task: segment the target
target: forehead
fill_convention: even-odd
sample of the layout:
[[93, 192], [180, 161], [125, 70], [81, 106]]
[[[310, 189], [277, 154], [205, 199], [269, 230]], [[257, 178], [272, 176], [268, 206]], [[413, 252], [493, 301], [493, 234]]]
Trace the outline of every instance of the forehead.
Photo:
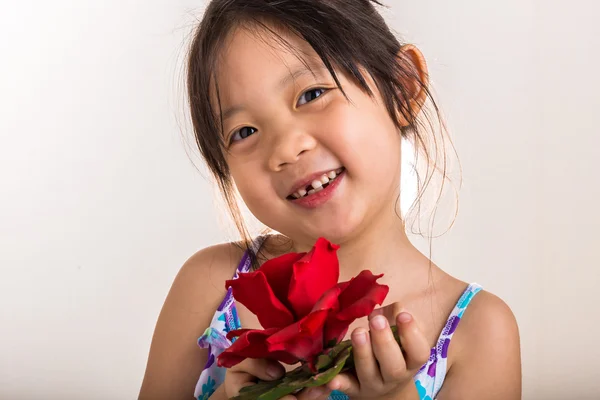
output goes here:
[[257, 89], [273, 90], [278, 83], [284, 84], [286, 80], [293, 79], [295, 74], [302, 74], [302, 70], [306, 71], [308, 66], [309, 73], [317, 75], [323, 73], [323, 63], [316, 53], [308, 43], [296, 35], [283, 29], [267, 25], [268, 28], [257, 26], [237, 28], [231, 32], [219, 57], [216, 67], [216, 77], [222, 102], [230, 100], [232, 90]]

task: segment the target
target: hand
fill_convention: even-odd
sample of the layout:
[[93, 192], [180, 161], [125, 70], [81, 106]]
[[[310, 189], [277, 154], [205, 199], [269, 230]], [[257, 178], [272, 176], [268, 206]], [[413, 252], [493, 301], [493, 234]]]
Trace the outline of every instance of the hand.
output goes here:
[[286, 373], [284, 368], [279, 362], [263, 359], [245, 359], [244, 361], [227, 370], [223, 386], [226, 397], [229, 398], [237, 396], [242, 388], [254, 384], [257, 378], [266, 381], [272, 381], [280, 378]]
[[326, 387], [317, 387], [305, 389], [294, 395], [288, 395], [279, 400], [325, 400], [330, 396], [331, 390]]
[[[222, 386], [227, 399], [237, 396], [242, 388], [254, 384], [257, 378], [266, 381], [272, 381], [280, 378], [286, 373], [284, 368], [279, 362], [263, 359], [247, 359], [239, 364], [227, 370], [225, 380]], [[326, 400], [330, 394], [331, 390], [325, 387], [316, 387], [314, 388], [305, 389], [294, 395], [286, 396], [280, 400]]]
[[[340, 390], [353, 399], [420, 399], [412, 378], [428, 359], [430, 354], [430, 347], [428, 343], [411, 314], [404, 312], [397, 302], [389, 306], [376, 310], [369, 316], [370, 332], [362, 328], [355, 329], [352, 334], [352, 341], [355, 364], [355, 374], [349, 373], [343, 373], [334, 378], [327, 386], [330, 390]], [[397, 343], [391, 330], [388, 318], [394, 320], [398, 328], [402, 349]], [[391, 313], [395, 318], [389, 318]]]

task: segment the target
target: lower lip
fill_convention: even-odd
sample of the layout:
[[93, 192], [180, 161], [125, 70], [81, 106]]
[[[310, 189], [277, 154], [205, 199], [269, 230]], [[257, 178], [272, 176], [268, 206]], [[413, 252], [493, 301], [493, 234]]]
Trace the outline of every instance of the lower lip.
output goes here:
[[346, 172], [345, 169], [341, 174], [337, 176], [335, 180], [329, 184], [326, 188], [320, 191], [304, 197], [299, 199], [291, 200], [290, 201], [295, 204], [303, 207], [313, 209], [318, 207], [324, 204], [332, 198], [337, 188], [345, 176]]

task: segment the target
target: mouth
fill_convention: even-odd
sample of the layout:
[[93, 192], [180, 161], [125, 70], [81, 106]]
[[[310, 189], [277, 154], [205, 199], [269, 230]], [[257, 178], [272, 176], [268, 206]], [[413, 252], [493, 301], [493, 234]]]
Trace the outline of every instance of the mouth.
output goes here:
[[289, 200], [297, 200], [309, 197], [315, 194], [320, 192], [325, 189], [332, 183], [346, 170], [342, 167], [337, 169], [326, 172], [315, 177], [305, 183], [299, 185], [287, 198]]

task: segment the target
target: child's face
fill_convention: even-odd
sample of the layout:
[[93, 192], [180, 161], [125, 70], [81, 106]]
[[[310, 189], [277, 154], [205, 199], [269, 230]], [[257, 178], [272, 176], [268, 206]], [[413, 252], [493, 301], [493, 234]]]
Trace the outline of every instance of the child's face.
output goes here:
[[[296, 56], [266, 33], [260, 35], [241, 29], [232, 35], [222, 55], [217, 74], [226, 143], [231, 142], [226, 158], [234, 181], [248, 208], [261, 222], [295, 240], [309, 243], [322, 236], [341, 244], [371, 227], [375, 228], [395, 217], [395, 202], [399, 193], [401, 136], [389, 115], [372, 81], [368, 81], [376, 95], [372, 98], [344, 75], [337, 74], [350, 100], [346, 99], [311, 47], [304, 41], [290, 34], [280, 33], [296, 50]], [[343, 167], [345, 172], [334, 180], [330, 188], [300, 200], [293, 200], [294, 189], [316, 173], [338, 170]], [[316, 74], [306, 73], [297, 55], [301, 55]]]

